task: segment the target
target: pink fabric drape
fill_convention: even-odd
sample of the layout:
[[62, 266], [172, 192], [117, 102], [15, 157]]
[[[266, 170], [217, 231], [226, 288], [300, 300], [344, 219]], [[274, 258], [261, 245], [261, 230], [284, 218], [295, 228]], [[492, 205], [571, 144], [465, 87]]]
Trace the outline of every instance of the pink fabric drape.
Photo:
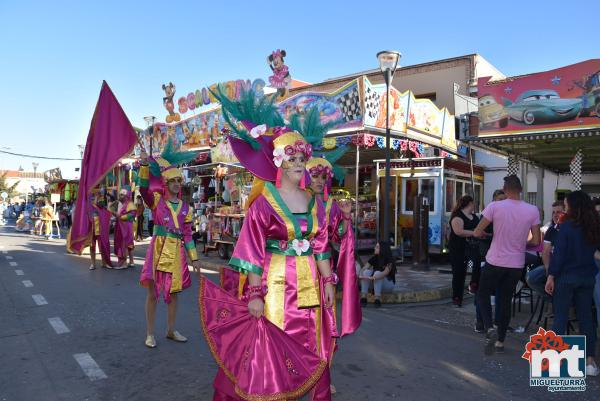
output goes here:
[[90, 210], [89, 195], [92, 189], [98, 185], [103, 178], [121, 158], [131, 153], [137, 141], [137, 135], [126, 115], [107, 83], [103, 81], [101, 91], [91, 123], [81, 167], [81, 174], [72, 228], [70, 238], [69, 249], [81, 255], [82, 249], [90, 244], [93, 229], [88, 218], [88, 211]]

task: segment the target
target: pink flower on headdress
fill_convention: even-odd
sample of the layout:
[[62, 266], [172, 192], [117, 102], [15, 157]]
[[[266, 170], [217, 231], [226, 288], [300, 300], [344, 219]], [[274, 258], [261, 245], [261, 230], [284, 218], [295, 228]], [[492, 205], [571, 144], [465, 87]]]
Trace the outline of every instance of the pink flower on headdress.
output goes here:
[[280, 148], [275, 148], [273, 151], [273, 157], [274, 155], [273, 161], [276, 167], [280, 168], [284, 160], [289, 160], [289, 155], [286, 154], [284, 149]]
[[284, 150], [286, 155], [289, 156], [291, 156], [295, 154], [296, 152], [295, 146], [287, 145]]
[[265, 134], [267, 130], [267, 128], [265, 124], [260, 125], [256, 126], [250, 130], [250, 134], [252, 138], [256, 139]]
[[312, 155], [312, 145], [308, 143], [305, 146], [305, 153], [308, 158], [310, 158]]

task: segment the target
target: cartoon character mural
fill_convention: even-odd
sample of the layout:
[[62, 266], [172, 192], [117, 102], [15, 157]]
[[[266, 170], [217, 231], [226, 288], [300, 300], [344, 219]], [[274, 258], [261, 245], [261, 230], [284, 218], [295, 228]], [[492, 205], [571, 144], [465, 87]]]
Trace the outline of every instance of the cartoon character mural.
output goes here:
[[563, 131], [578, 129], [591, 129], [600, 127], [600, 59], [592, 59], [547, 71], [505, 78], [495, 81], [488, 77], [479, 78], [478, 82], [479, 102], [480, 136], [488, 136], [502, 134], [519, 134], [523, 133]]
[[269, 66], [274, 74], [269, 77], [270, 86], [277, 89], [277, 93], [279, 97], [283, 97], [287, 94], [288, 90], [291, 86], [291, 78], [288, 67], [285, 64], [284, 57], [286, 57], [286, 51], [278, 49], [272, 52], [267, 59]]
[[514, 103], [508, 99], [502, 98], [510, 118], [528, 125], [560, 122], [573, 119], [579, 114], [582, 104], [582, 100], [578, 98], [572, 99], [562, 99], [555, 90], [543, 89], [539, 90], [532, 90], [526, 91], [519, 95]]
[[479, 113], [480, 127], [483, 128], [492, 127], [497, 125], [501, 128], [507, 127], [509, 118], [508, 113], [501, 104], [500, 105], [492, 95], [486, 94], [479, 98]]
[[174, 111], [175, 106], [173, 100], [176, 90], [175, 86], [171, 81], [167, 84], [163, 84], [162, 88], [166, 95], [163, 98], [163, 104], [169, 113], [166, 117], [166, 122], [169, 123], [176, 122], [180, 121], [180, 114]]

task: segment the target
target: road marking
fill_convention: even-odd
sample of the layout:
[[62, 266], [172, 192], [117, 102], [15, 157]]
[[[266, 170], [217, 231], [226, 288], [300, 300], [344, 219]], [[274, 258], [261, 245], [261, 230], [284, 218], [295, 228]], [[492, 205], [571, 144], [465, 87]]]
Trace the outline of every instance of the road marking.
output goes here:
[[7, 254], [9, 252], [5, 250], [2, 251], [3, 254]]
[[22, 282], [25, 287], [29, 288], [34, 286], [32, 282], [29, 280], [23, 280]]
[[47, 318], [50, 324], [58, 335], [59, 334], [69, 333], [70, 331], [66, 325], [64, 323], [59, 317], [55, 317], [51, 318]]
[[32, 297], [34, 301], [38, 306], [47, 305], [48, 303], [45, 299], [41, 294], [33, 294]]
[[18, 266], [17, 262], [12, 261], [10, 262], [9, 263], [10, 266], [14, 267]]
[[94, 360], [88, 353], [81, 353], [79, 354], [74, 354], [73, 356], [84, 372], [88, 377], [92, 381], [108, 378], [106, 375]]
[[13, 260], [13, 256], [10, 256], [8, 255], [4, 257], [8, 260]]
[[24, 274], [23, 270], [18, 269], [16, 270], [15, 271], [16, 275], [21, 276], [25, 275]]

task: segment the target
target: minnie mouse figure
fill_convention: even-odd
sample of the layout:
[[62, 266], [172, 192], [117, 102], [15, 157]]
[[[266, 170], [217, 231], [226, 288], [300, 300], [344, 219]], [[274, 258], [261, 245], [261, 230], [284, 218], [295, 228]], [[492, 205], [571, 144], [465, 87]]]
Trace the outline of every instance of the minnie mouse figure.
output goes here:
[[269, 77], [270, 86], [277, 89], [278, 96], [282, 97], [287, 94], [287, 90], [291, 85], [291, 77], [288, 68], [285, 64], [284, 59], [286, 56], [286, 51], [278, 49], [268, 56], [268, 62], [270, 67], [273, 72], [273, 75]]

